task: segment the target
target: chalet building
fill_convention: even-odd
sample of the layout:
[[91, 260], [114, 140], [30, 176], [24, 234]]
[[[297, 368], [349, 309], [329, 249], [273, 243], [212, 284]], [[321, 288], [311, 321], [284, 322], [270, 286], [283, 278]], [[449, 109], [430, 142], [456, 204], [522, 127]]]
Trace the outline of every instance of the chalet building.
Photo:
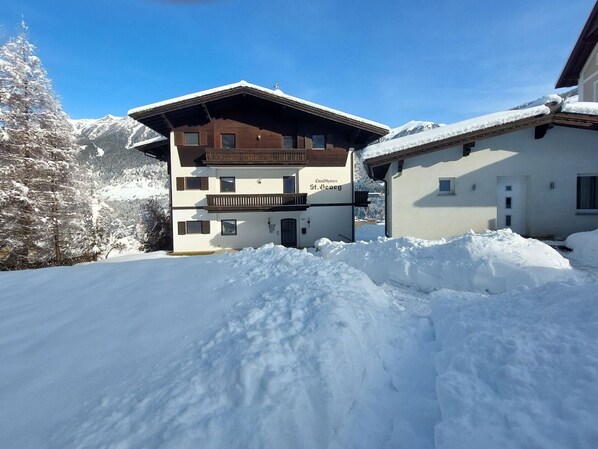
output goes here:
[[386, 183], [386, 232], [389, 237], [409, 236], [436, 238], [489, 229], [510, 228], [523, 235], [537, 237], [565, 237], [572, 233], [598, 229], [598, 34], [598, 3], [592, 11], [557, 83], [556, 88], [578, 86], [579, 96], [564, 100], [559, 95], [551, 95], [525, 108], [495, 113], [369, 146], [363, 152], [369, 176]]
[[237, 83], [129, 110], [128, 115], [164, 136], [137, 144], [136, 149], [167, 163], [171, 190], [171, 214], [173, 225], [173, 245], [175, 253], [210, 251], [226, 248], [256, 247], [271, 242], [291, 247], [309, 247], [319, 238], [347, 241], [354, 241], [354, 207], [367, 206], [367, 192], [353, 192], [353, 152], [388, 133], [389, 127], [290, 96], [277, 89], [271, 90], [242, 81]]

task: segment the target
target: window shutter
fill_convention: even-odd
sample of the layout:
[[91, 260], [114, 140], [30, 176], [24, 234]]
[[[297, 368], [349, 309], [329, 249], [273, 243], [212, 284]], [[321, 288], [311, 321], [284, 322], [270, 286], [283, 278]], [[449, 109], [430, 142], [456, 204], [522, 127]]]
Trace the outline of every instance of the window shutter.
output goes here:
[[297, 148], [300, 149], [305, 149], [305, 140], [303, 136], [297, 135], [296, 139], [297, 141]]
[[183, 177], [177, 177], [176, 180], [176, 187], [177, 191], [180, 191], [185, 190], [185, 178]]
[[184, 145], [184, 133], [182, 132], [177, 131], [176, 133], [175, 131], [175, 145], [179, 146], [180, 145]]
[[204, 146], [207, 145], [208, 141], [207, 132], [203, 131], [200, 134], [200, 145]]
[[201, 233], [204, 234], [210, 234], [210, 221], [202, 221], [201, 224]]
[[200, 177], [200, 190], [209, 190], [209, 178], [207, 177]]
[[186, 222], [178, 222], [178, 235], [186, 235]]
[[305, 149], [312, 149], [313, 147], [313, 142], [311, 138], [307, 137], [305, 137]]

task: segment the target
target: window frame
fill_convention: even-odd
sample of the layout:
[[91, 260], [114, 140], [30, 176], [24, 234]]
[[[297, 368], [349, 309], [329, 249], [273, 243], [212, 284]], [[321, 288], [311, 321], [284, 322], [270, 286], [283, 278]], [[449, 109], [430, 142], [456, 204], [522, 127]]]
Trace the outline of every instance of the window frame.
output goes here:
[[[187, 220], [178, 222], [178, 235], [205, 235], [211, 233], [209, 220]], [[191, 222], [195, 227], [197, 222], [198, 228], [191, 230], [189, 225]]]
[[[224, 236], [236, 236], [238, 231], [237, 224], [237, 219], [222, 219], [221, 222], [221, 235]], [[234, 224], [234, 232], [225, 232], [225, 223], [230, 223]]]
[[[294, 135], [283, 135], [283, 149], [286, 150], [292, 150], [296, 148], [296, 139]], [[288, 140], [292, 141], [291, 142], [291, 146], [289, 147], [286, 146]]]
[[[186, 146], [200, 146], [201, 144], [201, 139], [200, 134], [199, 132], [191, 131], [184, 131], [183, 134], [183, 145]], [[187, 140], [187, 136], [190, 135], [196, 135], [197, 137], [197, 143], [188, 143]]]
[[[598, 174], [578, 174], [576, 180], [576, 211], [581, 212], [585, 212], [598, 213]], [[581, 185], [581, 178], [591, 178], [589, 187], [586, 193], [589, 197], [588, 202], [591, 203], [589, 207], [581, 207], [582, 203], [580, 195], [582, 186]]]
[[[219, 178], [220, 182], [220, 192], [223, 193], [235, 193], [236, 191], [236, 178], [233, 176], [223, 176]], [[225, 180], [226, 179], [232, 179], [232, 190], [227, 190], [223, 189], [223, 180]]]
[[[326, 148], [326, 135], [324, 134], [314, 134], [310, 137], [312, 137], [312, 149], [315, 150], [325, 150]], [[323, 141], [323, 146], [316, 146], [315, 143], [316, 137], [321, 137]]]
[[[455, 178], [453, 177], [442, 177], [438, 178], [438, 195], [455, 195]], [[447, 190], [442, 190], [442, 183], [444, 182], [448, 182], [449, 184], [449, 189]]]
[[[220, 133], [220, 145], [222, 149], [235, 149], [237, 148], [236, 143], [236, 134], [234, 133]], [[233, 138], [233, 146], [225, 146], [224, 143], [224, 136], [228, 136]]]

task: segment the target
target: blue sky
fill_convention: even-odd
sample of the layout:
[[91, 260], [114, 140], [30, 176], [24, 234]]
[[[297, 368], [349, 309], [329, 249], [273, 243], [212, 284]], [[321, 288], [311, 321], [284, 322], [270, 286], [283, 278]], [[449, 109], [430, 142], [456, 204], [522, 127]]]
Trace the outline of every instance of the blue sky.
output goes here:
[[511, 107], [551, 92], [594, 2], [590, 0], [504, 0], [500, 1], [460, 0], [429, 1], [385, 0], [366, 2], [331, 0], [303, 1], [211, 0], [205, 1], [131, 0], [4, 0], [0, 13], [0, 41], [14, 35], [22, 15], [29, 24], [29, 34], [63, 104], [64, 110], [74, 118], [97, 118], [107, 114], [124, 115], [130, 108], [242, 80], [269, 87], [278, 82], [285, 93], [394, 126], [416, 119], [447, 123]]

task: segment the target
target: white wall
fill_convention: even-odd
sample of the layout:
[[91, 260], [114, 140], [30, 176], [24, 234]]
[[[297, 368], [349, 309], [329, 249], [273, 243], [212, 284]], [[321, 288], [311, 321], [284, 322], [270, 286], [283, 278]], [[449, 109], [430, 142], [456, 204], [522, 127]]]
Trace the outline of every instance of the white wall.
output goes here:
[[[560, 127], [555, 127], [547, 132], [543, 139], [534, 140], [534, 128], [519, 131], [485, 140], [477, 141], [469, 156], [463, 158], [461, 146], [407, 159], [401, 175], [390, 169], [386, 179], [392, 187], [392, 198], [388, 210], [392, 214], [391, 231], [393, 237], [409, 235], [424, 238], [436, 238], [461, 234], [471, 229], [477, 232], [496, 228], [497, 210], [497, 177], [502, 176], [524, 176], [527, 182], [526, 195], [526, 234], [539, 237], [547, 236], [566, 237], [570, 233], [598, 228], [598, 214], [590, 215], [579, 214], [576, 209], [577, 174], [598, 174], [598, 132]], [[438, 195], [438, 179], [442, 177], [455, 177], [455, 195]], [[550, 182], [554, 182], [554, 189], [550, 189]]]
[[598, 45], [596, 45], [593, 50], [590, 56], [586, 62], [580, 74], [579, 85], [579, 101], [592, 102], [598, 101], [597, 93], [596, 93], [598, 85]]

